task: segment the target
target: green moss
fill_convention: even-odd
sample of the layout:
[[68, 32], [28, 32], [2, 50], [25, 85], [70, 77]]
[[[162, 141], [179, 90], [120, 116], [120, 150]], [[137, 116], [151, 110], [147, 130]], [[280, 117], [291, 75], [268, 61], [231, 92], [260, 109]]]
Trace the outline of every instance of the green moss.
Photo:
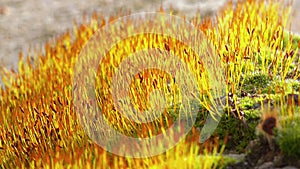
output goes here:
[[[258, 109], [254, 109], [254, 105], [258, 103], [260, 98], [243, 97], [240, 101], [239, 107], [243, 109], [244, 111], [245, 123], [241, 120], [234, 117], [230, 112], [230, 106], [229, 111], [225, 107], [223, 115], [214, 134], [218, 136], [221, 146], [223, 143], [223, 139], [229, 136], [228, 142], [225, 149], [234, 150], [238, 152], [243, 152], [249, 143], [249, 141], [256, 138], [255, 131], [258, 124], [260, 117], [260, 113]], [[204, 126], [205, 120], [209, 112], [203, 108], [201, 108], [197, 116], [196, 121], [194, 127], [198, 128], [202, 128]]]
[[242, 87], [241, 85], [243, 91], [244, 91], [251, 94], [258, 93], [259, 89], [260, 90], [262, 94], [263, 93], [265, 94], [269, 92], [269, 87], [271, 80], [268, 74], [255, 73], [253, 74], [245, 77]]
[[236, 159], [231, 157], [225, 156], [223, 156], [222, 161], [222, 163], [219, 163], [218, 167], [216, 168], [225, 169], [228, 165], [232, 164], [236, 164], [234, 163], [240, 162]]
[[300, 38], [300, 36], [299, 35], [291, 34], [288, 32], [284, 32], [283, 47], [285, 48], [289, 42], [289, 39], [291, 36], [292, 40], [293, 45], [292, 43], [293, 46], [293, 49], [295, 49], [299, 48]]
[[282, 152], [287, 155], [291, 157], [298, 158], [299, 160], [300, 156], [300, 120], [298, 117], [298, 119], [291, 122], [283, 129], [277, 131], [278, 135], [278, 138], [277, 138], [279, 146]]
[[298, 93], [300, 90], [300, 82], [298, 80], [288, 79], [290, 80], [286, 80], [287, 87], [286, 88], [285, 92], [288, 93]]
[[241, 108], [244, 110], [253, 109], [256, 103], [256, 100], [253, 98], [249, 97], [245, 97], [240, 100], [240, 105], [239, 103], [240, 107]]
[[215, 132], [221, 139], [227, 137], [225, 136], [229, 135], [229, 138], [228, 143], [226, 148], [230, 150], [235, 150], [238, 152], [244, 152], [245, 149], [249, 143], [249, 141], [254, 139], [256, 138], [255, 131], [257, 125], [260, 118], [256, 110], [252, 110], [250, 111], [243, 112], [245, 113], [245, 123], [241, 122], [243, 121], [236, 118], [235, 118], [231, 115], [224, 115], [221, 120], [218, 127]]
[[197, 108], [199, 109], [197, 110], [199, 110], [197, 115], [196, 120], [194, 124], [195, 129], [196, 128], [198, 128], [202, 129], [203, 125], [204, 127], [205, 121], [206, 120], [208, 115], [209, 115], [209, 111], [202, 106], [201, 106]]

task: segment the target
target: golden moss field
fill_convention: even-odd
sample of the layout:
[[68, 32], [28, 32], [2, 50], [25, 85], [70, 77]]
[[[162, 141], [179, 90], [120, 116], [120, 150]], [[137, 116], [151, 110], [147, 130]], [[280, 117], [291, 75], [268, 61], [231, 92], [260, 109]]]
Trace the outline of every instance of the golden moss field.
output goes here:
[[[203, 34], [214, 49], [209, 51], [216, 55], [215, 67], [222, 72], [224, 85], [218, 85], [225, 93], [216, 99], [209, 80], [213, 77], [205, 66], [206, 61], [196, 56], [190, 47], [180, 41], [180, 34], [176, 40], [167, 36], [146, 34], [133, 36], [118, 43], [114, 46], [97, 46], [93, 48], [96, 52], [101, 52], [108, 48], [110, 49], [106, 54], [95, 74], [94, 88], [90, 91], [84, 87], [91, 79], [86, 78], [93, 64], [98, 64], [99, 60], [93, 60], [88, 53], [83, 61], [80, 57], [97, 31], [106, 27], [116, 36], [126, 37], [146, 24], [149, 30], [156, 29], [161, 18], [153, 18], [153, 22], [143, 20], [143, 18], [122, 20], [120, 26], [113, 29], [109, 26], [120, 18], [131, 14], [119, 12], [108, 18], [96, 12], [81, 24], [74, 23], [74, 31], [67, 31], [54, 40], [47, 42], [43, 48], [34, 50], [34, 57], [25, 57], [21, 52], [17, 66], [17, 71], [4, 68], [0, 69], [3, 85], [0, 89], [0, 168], [154, 168], [199, 168], [203, 169], [218, 168], [250, 168], [266, 166], [281, 168], [288, 166], [300, 167], [300, 133], [299, 102], [300, 81], [299, 60], [300, 36], [290, 31], [290, 26], [297, 20], [291, 20], [291, 3], [284, 3], [278, 0], [263, 1], [259, 0], [246, 0], [237, 3], [233, 8], [232, 2], [228, 2], [219, 12], [215, 19], [200, 17], [195, 13], [195, 17], [185, 17], [181, 12], [158, 9], [157, 14], [175, 16], [189, 23], [180, 27], [183, 35], [188, 34], [191, 26]], [[129, 137], [140, 138], [153, 138], [157, 135], [164, 134], [169, 127], [184, 118], [190, 118], [190, 111], [179, 115], [178, 110], [183, 106], [184, 94], [179, 84], [184, 83], [184, 79], [174, 80], [171, 74], [155, 69], [148, 69], [135, 75], [130, 81], [128, 92], [134, 108], [140, 111], [149, 110], [154, 104], [162, 102], [160, 97], [148, 97], [153, 90], [160, 90], [165, 96], [166, 104], [161, 115], [152, 122], [143, 123], [134, 121], [120, 113], [113, 101], [114, 96], [112, 92], [114, 73], [129, 54], [151, 48], [160, 49], [176, 56], [185, 63], [195, 79], [195, 83], [199, 90], [195, 92], [187, 86], [189, 92], [195, 97], [189, 105], [199, 107], [193, 124], [184, 138], [173, 147], [158, 155], [141, 158], [117, 155], [106, 150], [94, 141], [98, 136], [91, 130], [84, 128], [82, 124], [95, 124], [97, 130], [101, 130], [101, 123], [87, 121], [83, 119], [94, 117], [93, 106], [97, 105], [105, 117], [104, 121], [117, 131]], [[215, 117], [216, 104], [222, 102], [220, 122], [206, 142], [200, 143], [201, 131], [209, 115]], [[98, 40], [104, 39], [103, 44], [112, 43], [114, 39], [106, 34], [98, 33]], [[171, 137], [175, 139], [178, 133], [183, 132], [187, 124], [179, 123], [177, 131]], [[111, 149], [125, 154], [126, 149], [115, 143]], [[89, 100], [89, 93], [95, 93], [95, 100]], [[77, 66], [80, 62], [89, 64], [83, 67]], [[100, 140], [111, 136], [105, 134], [100, 136]], [[159, 53], [149, 56], [154, 61]], [[242, 159], [233, 157], [232, 154], [241, 155]], [[134, 116], [133, 112], [128, 110], [128, 114]], [[163, 143], [157, 144], [162, 147], [167, 146]], [[141, 147], [139, 154], [146, 150]], [[186, 81], [193, 78], [187, 76]], [[124, 83], [118, 82], [121, 87]], [[174, 141], [169, 139], [169, 144]], [[177, 28], [171, 26], [172, 30]], [[191, 42], [196, 40], [191, 38]], [[78, 91], [77, 95], [73, 92]]]

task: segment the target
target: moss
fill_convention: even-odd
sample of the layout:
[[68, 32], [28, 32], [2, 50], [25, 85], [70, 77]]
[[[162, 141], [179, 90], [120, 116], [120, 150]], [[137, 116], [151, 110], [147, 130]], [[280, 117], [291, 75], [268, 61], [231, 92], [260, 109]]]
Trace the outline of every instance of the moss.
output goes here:
[[286, 47], [289, 42], [289, 38], [292, 38], [292, 45], [293, 49], [295, 49], [300, 48], [300, 36], [295, 34], [290, 34], [290, 33], [285, 31], [284, 33], [283, 46], [285, 49]]
[[240, 104], [239, 104], [242, 109], [244, 110], [253, 109], [256, 103], [256, 100], [253, 98], [249, 97], [245, 97], [240, 100]]
[[238, 162], [240, 162], [236, 159], [231, 157], [226, 156], [222, 158], [224, 159], [223, 160], [222, 163], [219, 164], [217, 168], [223, 169], [224, 167], [224, 169], [227, 168], [228, 165], [234, 164]]
[[244, 124], [242, 120], [232, 117], [231, 115], [227, 115], [227, 114], [223, 116], [215, 132], [221, 139], [227, 137], [228, 134], [229, 138], [228, 143], [226, 147], [226, 148], [230, 150], [234, 150], [238, 152], [244, 152], [244, 151], [250, 140], [252, 140], [256, 138], [255, 131], [257, 125], [260, 118], [260, 117], [256, 110], [252, 110], [250, 111], [246, 111], [245, 114], [245, 122]]
[[300, 119], [297, 119], [288, 124], [287, 125], [284, 129], [280, 130], [277, 131], [278, 134], [277, 139], [279, 146], [282, 152], [287, 155], [298, 159], [300, 158]]
[[290, 80], [286, 80], [287, 87], [286, 88], [286, 93], [298, 93], [300, 90], [300, 82], [298, 80], [288, 79]]
[[262, 91], [260, 92], [264, 94], [268, 93], [269, 89], [268, 85], [269, 86], [271, 82], [270, 76], [266, 74], [256, 73], [245, 77], [244, 81], [241, 87], [243, 91], [244, 91], [251, 94], [258, 93], [258, 91]]
[[[190, 143], [180, 145], [162, 155], [153, 158], [139, 159], [124, 158], [109, 154], [101, 149], [89, 139], [80, 125], [76, 115], [77, 109], [73, 107], [77, 99], [72, 96], [73, 90], [81, 85], [73, 84], [72, 78], [74, 74], [74, 69], [78, 56], [84, 45], [99, 28], [105, 26], [107, 18], [95, 16], [89, 24], [75, 25], [73, 33], [68, 32], [53, 43], [47, 43], [45, 49], [45, 55], [41, 54], [32, 62], [20, 60], [18, 64], [18, 72], [3, 72], [3, 81], [5, 90], [0, 90], [1, 100], [0, 109], [3, 114], [0, 118], [0, 142], [3, 147], [4, 157], [0, 159], [0, 164], [3, 160], [12, 159], [9, 164], [22, 168], [23, 163], [29, 159], [30, 163], [46, 163], [45, 165], [37, 164], [36, 168], [49, 168], [55, 161], [55, 166], [67, 168], [65, 161], [78, 168], [85, 166], [101, 166], [108, 168], [148, 168], [152, 166], [157, 169], [162, 164], [176, 164], [176, 168], [184, 168], [188, 162], [189, 166], [185, 168], [194, 168], [195, 162], [210, 169], [215, 163], [214, 157], [218, 158], [216, 149], [207, 148], [207, 154], [212, 154], [213, 158], [209, 156], [202, 161], [197, 157], [203, 153], [197, 145], [189, 146]], [[239, 2], [237, 9], [233, 11], [231, 2], [222, 11], [215, 22], [209, 19], [205, 22], [196, 25], [216, 48], [217, 53], [224, 65], [228, 65], [225, 69], [227, 89], [231, 91], [241, 87], [248, 93], [256, 93], [260, 90], [266, 94], [273, 84], [268, 74], [250, 74], [255, 71], [266, 72], [270, 71], [268, 67], [271, 61], [275, 66], [273, 79], [284, 70], [279, 67], [295, 68], [288, 62], [284, 61], [284, 55], [278, 55], [276, 61], [272, 54], [283, 48], [281, 32], [288, 14], [277, 7], [283, 6], [276, 3], [266, 6], [264, 2], [257, 0], [245, 3]], [[255, 129], [259, 120], [259, 110], [255, 110], [256, 99], [244, 98], [240, 106], [244, 109], [245, 117], [245, 122], [233, 117], [230, 113], [223, 116], [215, 133], [219, 137], [220, 142], [210, 142], [211, 146], [216, 147], [224, 144], [223, 138], [229, 137], [227, 148], [242, 152], [250, 140], [255, 138]], [[133, 131], [141, 131], [139, 126], [126, 123], [126, 119], [116, 115], [107, 93], [111, 90], [108, 80], [112, 78], [112, 67], [121, 60], [125, 59], [121, 53], [123, 51], [139, 51], [145, 43], [134, 46], [128, 40], [124, 40], [124, 45], [121, 50], [111, 49], [111, 54], [118, 54], [105, 61], [100, 73], [104, 77], [98, 85], [104, 95], [99, 95], [99, 104], [111, 118], [111, 124], [119, 126], [120, 132]], [[193, 57], [186, 57], [182, 60], [189, 64], [192, 71], [197, 76], [201, 77], [198, 60]], [[201, 107], [196, 120], [195, 127], [202, 127], [209, 112]], [[154, 42], [157, 47], [163, 49], [167, 46], [174, 52], [179, 51], [176, 44], [168, 46], [166, 42], [149, 39], [145, 36], [147, 42]], [[156, 131], [154, 127], [166, 126], [167, 120], [162, 118], [161, 123], [150, 124], [140, 133], [133, 133], [133, 135], [143, 134], [147, 135], [149, 130]], [[168, 120], [173, 121], [178, 118], [178, 109], [173, 107], [167, 113], [171, 116]], [[241, 75], [245, 75], [243, 85], [239, 84]], [[123, 25], [131, 27], [135, 22], [131, 21]], [[286, 44], [292, 43], [296, 45], [297, 41], [290, 41], [287, 37]], [[83, 105], [90, 107], [90, 100], [86, 100]], [[120, 16], [112, 16], [107, 21], [112, 21]], [[103, 35], [103, 40], [112, 39]], [[127, 33], [116, 28], [116, 32]], [[268, 22], [262, 16], [268, 16]], [[93, 164], [87, 164], [88, 161], [94, 161]], [[156, 24], [149, 24], [149, 29]], [[261, 65], [256, 62], [261, 58]], [[141, 93], [148, 92], [140, 89]], [[187, 161], [182, 161], [185, 156]], [[59, 134], [60, 138], [55, 139]], [[281, 11], [278, 15], [274, 14]]]

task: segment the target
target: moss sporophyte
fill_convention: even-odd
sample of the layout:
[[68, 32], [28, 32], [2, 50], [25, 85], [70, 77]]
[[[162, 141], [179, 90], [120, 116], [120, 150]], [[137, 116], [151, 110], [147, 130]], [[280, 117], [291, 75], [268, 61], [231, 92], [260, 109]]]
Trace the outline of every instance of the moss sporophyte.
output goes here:
[[[75, 23], [73, 32], [68, 31], [53, 41], [48, 42], [40, 51], [34, 52], [33, 60], [20, 54], [17, 71], [1, 69], [3, 88], [0, 88], [0, 168], [162, 168], [219, 168], [225, 165], [223, 154], [226, 149], [237, 147], [238, 151], [245, 152], [245, 148], [250, 140], [255, 139], [255, 128], [261, 119], [259, 127], [266, 137], [277, 140], [283, 152], [294, 157], [299, 157], [299, 152], [287, 150], [290, 145], [298, 150], [299, 131], [292, 128], [299, 129], [299, 111], [298, 106], [299, 82], [299, 40], [287, 31], [290, 24], [289, 18], [291, 7], [278, 0], [267, 1], [255, 0], [240, 1], [233, 7], [231, 2], [226, 3], [215, 19], [207, 18], [200, 20], [200, 16], [192, 19], [187, 18], [181, 18], [190, 23], [206, 37], [216, 52], [217, 58], [220, 62], [219, 68], [224, 71], [225, 93], [221, 103], [225, 103], [222, 111], [223, 115], [217, 128], [205, 143], [199, 144], [200, 133], [213, 106], [207, 104], [217, 98], [211, 91], [214, 86], [208, 83], [211, 76], [205, 68], [204, 61], [192, 55], [192, 50], [177, 50], [178, 45], [183, 49], [184, 44], [172, 39], [149, 36], [140, 37], [135, 41], [125, 40], [112, 47], [108, 56], [115, 56], [103, 58], [105, 63], [99, 67], [93, 89], [82, 92], [82, 106], [86, 108], [81, 117], [77, 114], [72, 92], [81, 87], [82, 83], [73, 83], [75, 66], [84, 47], [98, 30], [105, 27], [109, 27], [110, 23], [125, 15], [121, 13], [111, 17], [99, 16], [95, 13], [88, 22], [80, 24]], [[147, 110], [158, 102], [166, 103], [168, 106], [156, 120], [150, 123], [134, 123], [125, 118], [112, 106], [111, 83], [114, 70], [124, 55], [142, 48], [145, 41], [162, 50], [181, 55], [195, 78], [199, 92], [193, 94], [200, 97], [193, 100], [188, 104], [199, 108], [194, 124], [184, 138], [172, 148], [163, 153], [152, 157], [142, 158], [133, 158], [118, 156], [107, 151], [95, 143], [89, 136], [104, 138], [109, 137], [109, 132], [104, 135], [89, 133], [80, 124], [79, 118], [83, 119], [94, 116], [91, 105], [98, 105], [105, 116], [105, 121], [114, 129], [127, 136], [139, 138], [151, 138], [163, 132], [176, 121], [184, 118], [178, 113], [182, 103], [182, 93], [178, 85], [180, 81], [165, 73], [152, 68], [131, 77], [129, 95], [135, 110]], [[135, 23], [131, 20], [123, 20], [123, 27], [130, 27], [144, 22], [143, 18], [136, 18]], [[102, 128], [97, 128], [99, 122], [96, 117], [94, 121], [85, 121], [93, 125], [100, 133]], [[159, 91], [150, 98], [149, 93], [158, 89], [165, 95], [165, 99], [161, 99]], [[110, 149], [123, 151], [124, 147], [113, 145]], [[88, 100], [89, 96], [95, 94], [96, 100]], [[88, 82], [89, 78], [81, 78], [81, 82]], [[109, 30], [117, 34], [119, 29]], [[273, 103], [279, 109], [271, 109]], [[158, 13], [169, 14], [162, 10]], [[185, 112], [187, 117], [191, 112]], [[103, 33], [103, 39], [107, 39]], [[185, 129], [183, 125], [179, 129]], [[154, 25], [149, 24], [149, 28]]]

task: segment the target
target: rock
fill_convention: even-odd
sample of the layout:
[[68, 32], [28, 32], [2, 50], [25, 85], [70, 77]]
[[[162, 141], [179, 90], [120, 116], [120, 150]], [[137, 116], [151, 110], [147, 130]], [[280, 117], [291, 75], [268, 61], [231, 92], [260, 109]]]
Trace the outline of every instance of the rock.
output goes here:
[[267, 162], [273, 161], [274, 155], [275, 157], [276, 152], [270, 151], [263, 153], [261, 158], [258, 160], [257, 165], [261, 165], [266, 163]]
[[274, 166], [273, 162], [265, 162], [267, 163], [264, 163], [260, 166], [256, 168], [258, 169], [269, 169], [274, 168]]
[[283, 169], [299, 169], [297, 167], [291, 166], [287, 166], [285, 167], [281, 168]]
[[283, 169], [299, 169], [297, 167], [291, 166], [287, 166], [285, 167], [281, 168]]
[[273, 162], [274, 162], [274, 166], [277, 167], [282, 167], [287, 165], [287, 163], [285, 159], [284, 159], [282, 155], [277, 155], [276, 157], [275, 155]]
[[227, 154], [223, 156], [227, 157], [232, 158], [236, 160], [238, 162], [243, 161], [246, 155], [247, 154]]

